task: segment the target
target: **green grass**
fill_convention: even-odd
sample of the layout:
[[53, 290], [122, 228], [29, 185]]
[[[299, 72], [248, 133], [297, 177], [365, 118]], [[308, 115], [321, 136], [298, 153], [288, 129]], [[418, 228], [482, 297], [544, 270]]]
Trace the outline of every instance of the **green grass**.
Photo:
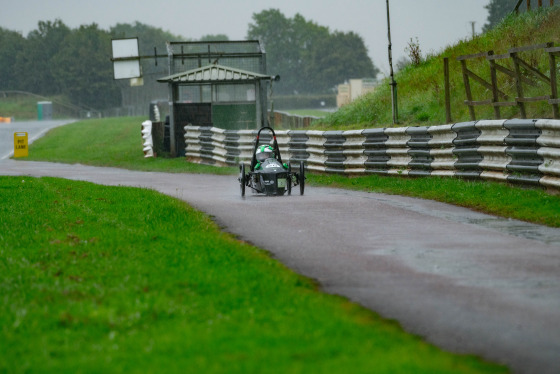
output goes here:
[[234, 174], [238, 172], [236, 168], [221, 168], [205, 165], [195, 164], [186, 162], [184, 158], [167, 158], [163, 157], [151, 158], [144, 158], [142, 150], [141, 123], [146, 119], [142, 117], [124, 117], [120, 118], [98, 119], [82, 121], [50, 130], [47, 136], [39, 139], [31, 145], [28, 160], [45, 160], [64, 163], [79, 163], [87, 165], [108, 166], [146, 171], [154, 171], [227, 174]]
[[[395, 75], [395, 79], [398, 85], [399, 126], [427, 126], [444, 124], [446, 120], [444, 98], [443, 58], [448, 56], [450, 67], [451, 112], [453, 122], [471, 121], [468, 108], [463, 102], [466, 98], [460, 63], [456, 58], [461, 55], [467, 55], [493, 50], [496, 55], [506, 53], [510, 48], [551, 42], [560, 43], [560, 7], [554, 7], [508, 17], [499, 25], [490, 31], [474, 38], [463, 40], [437, 54], [424, 55], [424, 59], [419, 66], [410, 65]], [[390, 87], [387, 80], [383, 80], [373, 93], [367, 94], [336, 112], [313, 124], [312, 129], [331, 130], [339, 130], [382, 127], [392, 127], [392, 117]], [[519, 55], [548, 76], [549, 64], [548, 54], [540, 50], [531, 52], [523, 52]], [[527, 118], [552, 118], [552, 107], [544, 102], [526, 104]], [[468, 60], [468, 68], [490, 82], [490, 74], [489, 63], [484, 59]], [[510, 101], [517, 96], [514, 79], [499, 72], [498, 79], [500, 88], [509, 95]], [[524, 84], [525, 97], [550, 95], [550, 86], [538, 82], [536, 88]], [[491, 99], [491, 92], [477, 82], [471, 79], [471, 86], [474, 100]], [[488, 105], [475, 107], [477, 119], [494, 119], [493, 107]], [[517, 107], [502, 107], [501, 112], [502, 118], [520, 117]], [[508, 68], [513, 69], [511, 60], [500, 60], [500, 64], [505, 64]], [[418, 41], [422, 48], [422, 40]]]
[[76, 109], [73, 109], [67, 97], [61, 95], [45, 97], [26, 92], [9, 92], [1, 94], [0, 92], [0, 117], [14, 117], [16, 121], [31, 120], [37, 120], [38, 114], [38, 101], [51, 101], [53, 104], [53, 119], [71, 118], [75, 118], [77, 114]]
[[560, 196], [550, 194], [541, 189], [531, 188], [522, 188], [498, 182], [476, 181], [445, 177], [427, 177], [407, 178], [392, 176], [373, 175], [356, 177], [351, 177], [336, 175], [316, 175], [310, 174], [308, 178], [310, 184], [321, 186], [328, 186], [372, 192], [377, 192], [410, 196], [439, 201], [465, 207], [503, 217], [513, 218], [554, 227], [560, 227]]
[[17, 120], [22, 120], [37, 119], [37, 99], [32, 97], [17, 95], [15, 96], [0, 96], [0, 117], [13, 117]]
[[177, 200], [146, 189], [100, 186], [95, 184], [51, 178], [0, 177], [0, 289], [0, 372], [79, 372], [308, 373], [484, 373], [506, 372], [505, 368], [484, 362], [474, 357], [448, 354], [403, 332], [398, 325], [341, 298], [320, 293], [313, 282], [292, 272], [264, 252], [221, 232], [210, 219]]

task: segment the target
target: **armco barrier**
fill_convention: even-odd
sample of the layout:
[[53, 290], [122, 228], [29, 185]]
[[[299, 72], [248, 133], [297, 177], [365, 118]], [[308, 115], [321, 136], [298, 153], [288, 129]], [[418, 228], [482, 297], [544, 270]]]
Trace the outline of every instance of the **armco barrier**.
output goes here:
[[[485, 179], [544, 186], [548, 188], [560, 189], [560, 120], [486, 120], [427, 127], [411, 127], [342, 131], [293, 130], [276, 132], [278, 142], [284, 161], [296, 164], [304, 162], [309, 170], [331, 173], [350, 174], [383, 174], [421, 176], [454, 176], [478, 179]], [[193, 161], [223, 165], [236, 165], [240, 162], [250, 163], [257, 130], [226, 130], [208, 127], [186, 126], [185, 131], [186, 156]], [[264, 136], [261, 140], [270, 141], [269, 137]]]

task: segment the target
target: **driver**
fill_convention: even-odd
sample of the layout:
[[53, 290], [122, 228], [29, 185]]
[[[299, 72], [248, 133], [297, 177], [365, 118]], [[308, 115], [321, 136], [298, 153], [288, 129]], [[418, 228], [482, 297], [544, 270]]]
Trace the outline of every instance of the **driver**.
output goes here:
[[262, 145], [257, 148], [256, 155], [257, 163], [255, 167], [255, 169], [259, 169], [261, 167], [261, 163], [270, 158], [274, 158], [274, 150], [272, 146], [268, 145]]

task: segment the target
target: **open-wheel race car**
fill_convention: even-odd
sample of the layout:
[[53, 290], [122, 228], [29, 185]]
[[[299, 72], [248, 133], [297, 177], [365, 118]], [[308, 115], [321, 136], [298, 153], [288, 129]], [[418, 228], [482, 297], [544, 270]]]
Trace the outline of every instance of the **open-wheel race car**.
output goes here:
[[[290, 163], [283, 163], [281, 157], [275, 133], [273, 129], [269, 127], [262, 127], [257, 134], [251, 164], [247, 171], [245, 164], [240, 163], [239, 167], [240, 173], [238, 178], [240, 185], [241, 195], [245, 197], [245, 192], [246, 186], [257, 193], [280, 196], [286, 193], [290, 195], [293, 187], [299, 186], [300, 194], [303, 195], [305, 186], [305, 167], [302, 161], [300, 164], [297, 172], [293, 172]], [[272, 135], [272, 145], [266, 144], [261, 144], [261, 131], [268, 130]]]

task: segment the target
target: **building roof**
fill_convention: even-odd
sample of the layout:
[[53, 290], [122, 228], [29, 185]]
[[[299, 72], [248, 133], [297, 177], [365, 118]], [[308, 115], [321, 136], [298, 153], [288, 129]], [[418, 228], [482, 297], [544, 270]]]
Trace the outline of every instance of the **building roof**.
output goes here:
[[223, 82], [221, 83], [234, 82], [252, 82], [265, 79], [266, 80], [274, 79], [274, 77], [257, 73], [216, 64], [212, 64], [203, 67], [194, 69], [160, 78], [156, 81], [166, 83], [194, 84]]

